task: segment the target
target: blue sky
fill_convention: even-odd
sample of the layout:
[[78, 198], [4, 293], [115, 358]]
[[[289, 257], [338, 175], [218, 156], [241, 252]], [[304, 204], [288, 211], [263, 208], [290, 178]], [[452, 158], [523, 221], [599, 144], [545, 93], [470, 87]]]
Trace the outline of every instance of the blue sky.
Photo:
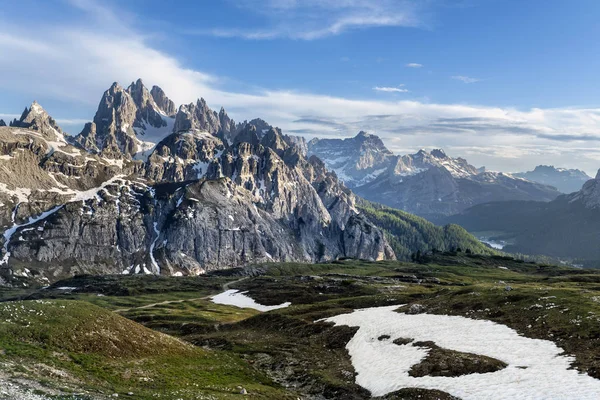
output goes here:
[[379, 134], [393, 151], [402, 154], [424, 148], [443, 147], [449, 155], [466, 157], [472, 163], [506, 171], [524, 170], [541, 163], [582, 168], [593, 174], [600, 166], [600, 79], [600, 56], [593, 41], [600, 36], [600, 2], [589, 0], [564, 1], [554, 0], [421, 0], [242, 0], [165, 2], [157, 0], [102, 1], [86, 0], [5, 0], [0, 8], [0, 53], [11, 55], [0, 63], [0, 116], [11, 117], [36, 98], [70, 133], [77, 133], [83, 122], [92, 118], [102, 93], [115, 80], [125, 85], [140, 76], [147, 85], [159, 84], [178, 104], [203, 96], [214, 109], [223, 105], [236, 120], [261, 117], [291, 133], [328, 137], [352, 136], [362, 129]]

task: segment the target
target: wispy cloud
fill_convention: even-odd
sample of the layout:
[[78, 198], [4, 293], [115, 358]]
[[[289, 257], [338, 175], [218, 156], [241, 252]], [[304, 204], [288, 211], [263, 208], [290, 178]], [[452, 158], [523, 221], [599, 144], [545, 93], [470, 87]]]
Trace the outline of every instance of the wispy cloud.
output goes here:
[[406, 67], [411, 68], [419, 68], [423, 67], [423, 65], [419, 63], [409, 63], [405, 65]]
[[481, 81], [481, 79], [477, 78], [470, 77], [461, 75], [457, 75], [455, 76], [451, 76], [451, 79], [457, 80], [467, 84], [474, 83]]
[[373, 90], [381, 92], [400, 93], [404, 93], [409, 92], [409, 90], [401, 87], [405, 85], [400, 85], [397, 87], [381, 87], [377, 86], [373, 88]]
[[419, 11], [425, 4], [412, 0], [381, 0], [377, 1], [359, 0], [239, 0], [233, 3], [250, 13], [256, 14], [269, 20], [268, 27], [241, 29], [236, 26], [232, 27], [222, 26], [208, 28], [188, 30], [184, 33], [199, 35], [207, 35], [225, 38], [237, 37], [250, 40], [266, 40], [280, 38], [286, 38], [304, 40], [313, 40], [336, 35], [352, 30], [382, 27], [417, 27], [422, 25]]
[[[467, 156], [472, 163], [502, 170], [532, 167], [537, 163], [548, 163], [550, 158], [555, 165], [583, 168], [590, 173], [600, 167], [600, 151], [593, 151], [590, 145], [600, 141], [600, 108], [563, 108], [518, 110], [513, 108], [457, 104], [442, 104], [405, 100], [368, 100], [316, 94], [291, 90], [258, 89], [251, 92], [222, 90], [222, 78], [190, 68], [173, 56], [150, 45], [145, 35], [129, 27], [109, 9], [103, 8], [103, 19], [101, 23], [46, 24], [17, 16], [11, 21], [0, 21], [0, 54], [20, 54], [19, 62], [0, 63], [0, 89], [29, 93], [32, 100], [41, 96], [58, 100], [63, 104], [88, 104], [90, 120], [102, 93], [114, 80], [126, 85], [140, 76], [149, 85], [158, 84], [178, 104], [190, 102], [203, 95], [213, 108], [225, 107], [233, 118], [240, 120], [260, 117], [288, 132], [296, 132], [309, 136], [336, 137], [354, 135], [362, 129], [379, 134], [392, 150], [403, 153], [425, 147], [444, 147], [450, 154]], [[63, 114], [52, 115], [61, 121], [73, 120], [66, 107]], [[15, 104], [14, 109], [0, 112], [17, 113], [27, 104]]]

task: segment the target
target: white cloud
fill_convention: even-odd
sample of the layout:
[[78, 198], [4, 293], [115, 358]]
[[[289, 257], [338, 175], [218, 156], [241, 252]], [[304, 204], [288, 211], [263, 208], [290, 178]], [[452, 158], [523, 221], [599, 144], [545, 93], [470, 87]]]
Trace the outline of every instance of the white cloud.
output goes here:
[[413, 68], [419, 68], [423, 67], [423, 65], [418, 63], [409, 63], [405, 65], [406, 67]]
[[456, 76], [451, 76], [451, 79], [458, 80], [468, 84], [473, 83], [475, 83], [481, 81], [481, 79], [469, 77], [467, 76], [458, 75]]
[[401, 87], [405, 85], [399, 85], [399, 87], [380, 87], [378, 86], [373, 88], [373, 90], [383, 92], [390, 92], [403, 93], [410, 92], [406, 89]]
[[[172, 56], [149, 45], [145, 36], [127, 27], [117, 18], [111, 23], [110, 10], [104, 9], [102, 24], [60, 25], [29, 22], [26, 18], [12, 23], [0, 20], [0, 54], [19, 54], [18, 62], [0, 62], [0, 90], [10, 90], [30, 94], [32, 99], [51, 98], [75, 105], [89, 104], [89, 115], [71, 115], [67, 109], [52, 116], [60, 120], [79, 120], [83, 117], [92, 118], [101, 95], [114, 80], [126, 85], [140, 76], [149, 85], [160, 85], [177, 104], [192, 102], [202, 95], [213, 108], [225, 107], [233, 118], [240, 120], [261, 117], [288, 132], [333, 137], [353, 135], [363, 129], [379, 134], [391, 149], [399, 153], [414, 151], [422, 147], [442, 147], [455, 156], [467, 156], [472, 163], [508, 171], [532, 167], [540, 163], [551, 163], [558, 166], [583, 168], [591, 174], [600, 166], [600, 151], [593, 150], [600, 144], [600, 109], [588, 108], [518, 109], [460, 104], [440, 104], [406, 100], [352, 99], [301, 92], [263, 89], [249, 92], [222, 90], [220, 78], [188, 67]], [[15, 104], [12, 112], [19, 111], [28, 104]]]
[[189, 34], [208, 35], [227, 38], [238, 37], [250, 40], [264, 40], [280, 38], [285, 38], [305, 40], [313, 40], [336, 35], [352, 30], [379, 27], [418, 27], [422, 25], [418, 10], [423, 7], [423, 3], [419, 3], [413, 0], [380, 0], [376, 1], [360, 0], [239, 0], [232, 3], [250, 13], [258, 14], [270, 21], [266, 28], [254, 29], [241, 29], [237, 27], [218, 27], [188, 30], [184, 32]]

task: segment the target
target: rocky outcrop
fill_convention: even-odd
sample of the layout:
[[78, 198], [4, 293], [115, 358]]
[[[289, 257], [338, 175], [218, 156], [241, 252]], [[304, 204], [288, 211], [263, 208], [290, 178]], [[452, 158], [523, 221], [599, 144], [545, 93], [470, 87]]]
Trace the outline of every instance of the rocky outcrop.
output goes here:
[[14, 120], [9, 126], [22, 128], [38, 132], [46, 138], [53, 141], [58, 141], [65, 142], [64, 134], [54, 119], [48, 115], [48, 114], [35, 100], [29, 108], [25, 108], [19, 120]]
[[5, 121], [2, 119], [0, 119], [0, 127], [5, 127], [6, 125]]
[[291, 135], [287, 135], [286, 133], [283, 137], [284, 141], [291, 147], [296, 147], [298, 151], [303, 157], [307, 157], [308, 155], [308, 145], [305, 138], [301, 136]]
[[216, 135], [221, 133], [222, 137], [231, 137], [236, 128], [235, 122], [231, 120], [223, 108], [217, 113], [209, 108], [205, 100], [202, 98], [195, 103], [180, 106], [175, 119], [174, 132], [179, 132], [196, 131], [207, 132]]
[[583, 186], [581, 190], [577, 192], [570, 195], [569, 198], [569, 203], [581, 202], [586, 208], [591, 209], [596, 209], [600, 208], [600, 168], [597, 173], [595, 178], [587, 181]]

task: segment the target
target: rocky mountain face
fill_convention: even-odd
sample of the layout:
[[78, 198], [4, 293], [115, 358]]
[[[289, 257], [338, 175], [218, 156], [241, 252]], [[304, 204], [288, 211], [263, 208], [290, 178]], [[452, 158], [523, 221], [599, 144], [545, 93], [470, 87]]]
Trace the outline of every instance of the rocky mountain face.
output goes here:
[[437, 149], [430, 152], [423, 150], [411, 155], [397, 156], [387, 149], [379, 137], [361, 132], [356, 137], [348, 139], [314, 139], [309, 142], [309, 154], [313, 154], [321, 158], [329, 168], [336, 172], [341, 181], [347, 182], [356, 194], [366, 199], [422, 216], [436, 222], [445, 217], [462, 211], [471, 206], [492, 201], [522, 200], [551, 201], [560, 194], [555, 188], [504, 173], [486, 171], [484, 167], [479, 169], [471, 165], [464, 158], [453, 158], [446, 155], [443, 150]]
[[267, 261], [299, 261], [314, 262], [342, 257], [354, 257], [374, 260], [395, 258], [383, 232], [357, 211], [354, 196], [318, 158], [305, 158], [305, 143], [270, 126], [257, 128], [256, 123], [235, 124], [222, 108], [217, 114], [201, 99], [177, 110], [161, 89], [155, 87], [149, 92], [139, 80], [125, 89], [115, 83], [103, 95], [94, 119], [74, 138], [65, 138], [53, 119], [36, 103], [26, 110], [20, 120], [0, 129], [0, 228], [4, 233], [0, 241], [0, 275], [4, 284], [22, 284], [32, 280], [46, 282], [77, 273], [147, 273], [181, 275], [199, 274], [211, 269], [226, 268]]
[[572, 169], [556, 168], [553, 166], [539, 165], [534, 170], [520, 173], [515, 173], [514, 175], [531, 181], [553, 186], [563, 193], [570, 193], [578, 191], [582, 188], [583, 184], [592, 178], [582, 171], [577, 169]]
[[459, 223], [470, 231], [497, 231], [498, 239], [508, 242], [504, 250], [532, 254], [542, 254], [591, 262], [590, 266], [600, 266], [600, 248], [596, 245], [600, 235], [600, 170], [595, 178], [585, 183], [581, 190], [567, 195], [562, 195], [550, 202], [514, 201], [489, 203], [475, 206], [448, 218], [445, 222]]

